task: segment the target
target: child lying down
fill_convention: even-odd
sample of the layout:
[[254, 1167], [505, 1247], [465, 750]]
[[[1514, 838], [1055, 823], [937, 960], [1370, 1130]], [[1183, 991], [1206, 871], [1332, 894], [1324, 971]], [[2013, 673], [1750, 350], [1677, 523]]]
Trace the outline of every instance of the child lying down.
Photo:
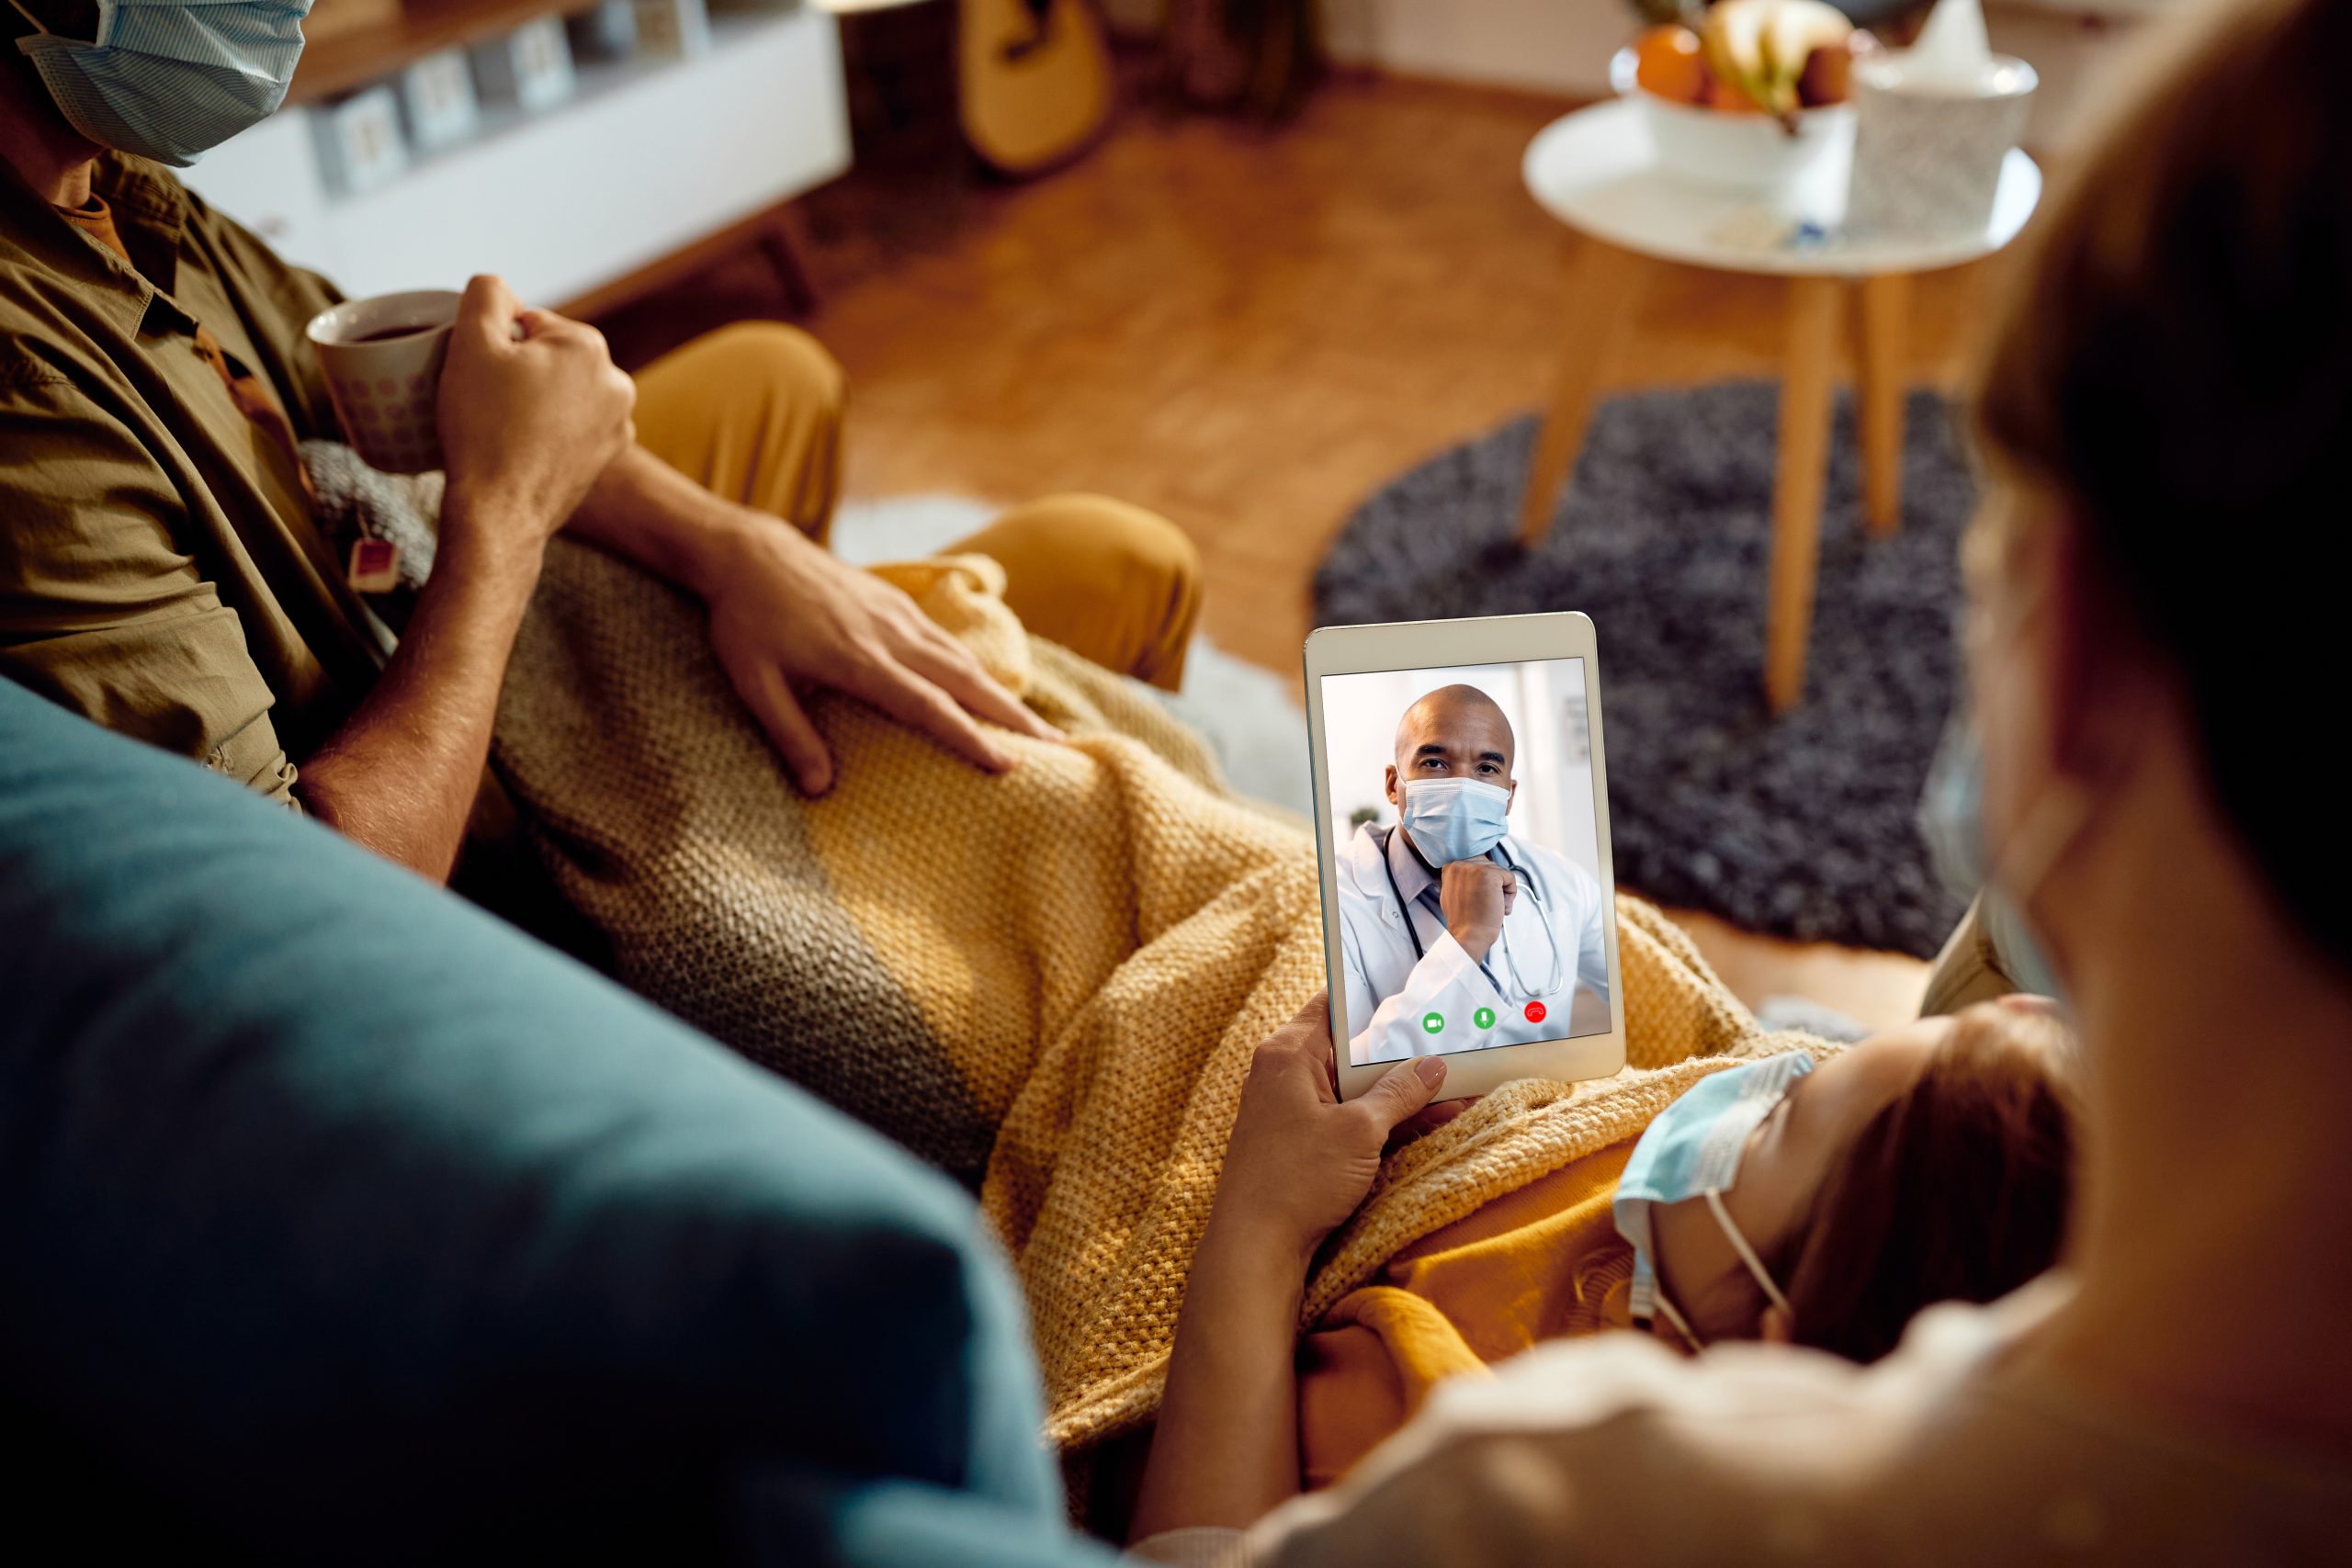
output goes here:
[[[2075, 1134], [2062, 1029], [2039, 999], [2008, 998], [1876, 1036], [1813, 1066], [1802, 1052], [1764, 1059], [1707, 1078], [1670, 1105], [1637, 1140], [1592, 1154], [1405, 1249], [1374, 1283], [1347, 1295], [1301, 1343], [1299, 1383], [1303, 1479], [1309, 1488], [1329, 1483], [1409, 1416], [1439, 1379], [1472, 1372], [1541, 1340], [1642, 1325], [1683, 1349], [1736, 1338], [1802, 1342], [1869, 1362], [1891, 1349], [1917, 1311], [1941, 1300], [1993, 1301], [2052, 1266], [2064, 1226]], [[1697, 1184], [1709, 1160], [1726, 1161], [1722, 1195], [1711, 1201]]]
[[1733, 1338], [1804, 1343], [1867, 1363], [1892, 1349], [1915, 1313], [1941, 1300], [1987, 1302], [2007, 1293], [2053, 1265], [2067, 1212], [2075, 1128], [2064, 1028], [2040, 998], [2011, 998], [1897, 1029], [1815, 1061], [1803, 1051], [1761, 1058], [1699, 1080], [1632, 1139], [1608, 1145], [1499, 1198], [1396, 1253], [1373, 1280], [1342, 1297], [1300, 1339], [1296, 1362], [1300, 1486], [1328, 1486], [1409, 1418], [1438, 1381], [1468, 1374], [1545, 1339], [1643, 1326], [1686, 1353]]
[[[1204, 746], [1137, 690], [1023, 631], [997, 597], [994, 563], [970, 558], [888, 569], [894, 580], [1071, 742], [1027, 743], [1016, 773], [986, 777], [854, 702], [812, 704], [845, 784], [819, 801], [799, 797], [709, 652], [700, 606], [597, 550], [552, 548], [501, 701], [497, 765], [560, 888], [626, 984], [969, 1180], [1025, 1292], [1046, 1400], [1046, 1433], [1081, 1482], [1096, 1450], [1154, 1419], [1178, 1320], [1197, 1298], [1196, 1251], [1234, 1177], [1229, 1150], [1259, 1055], [1326, 979], [1316, 852], [1308, 834], [1227, 795]], [[1404, 1417], [1433, 1365], [1472, 1364], [1564, 1329], [1577, 1302], [1574, 1269], [1545, 1262], [1494, 1312], [1451, 1280], [1525, 1226], [1533, 1257], [1626, 1256], [1606, 1214], [1566, 1200], [1578, 1179], [1613, 1183], [1631, 1141], [1684, 1091], [1733, 1066], [1819, 1043], [1764, 1032], [1662, 912], [1621, 896], [1618, 915], [1628, 1068], [1609, 1081], [1509, 1084], [1383, 1164], [1377, 1140], [1322, 1229], [1345, 1221], [1305, 1281], [1291, 1278], [1274, 1345], [1285, 1435], [1296, 1415], [1289, 1378], [1296, 1329], [1339, 1332], [1338, 1303], [1388, 1303], [1351, 1326], [1359, 1348], [1388, 1347], [1376, 1327], [1411, 1311], [1443, 1323], [1464, 1351], [1442, 1364], [1380, 1357], [1398, 1392], [1385, 1413], [1349, 1424], [1360, 1449]], [[1694, 1228], [1660, 1208], [1668, 1298], [1701, 1337], [1758, 1332], [1758, 1304], [1733, 1326], [1740, 1286], [1714, 1286], [1729, 1244]], [[1796, 1337], [1819, 1334], [1828, 1281], [1808, 1281], [1778, 1229], [1759, 1219], [1747, 1233], [1793, 1303]], [[1826, 1046], [1787, 1112], [1803, 1126], [1845, 1073]], [[1725, 1199], [1737, 1223], [1758, 1191], [1757, 1167]], [[1284, 1439], [1285, 1487], [1296, 1487], [1296, 1445]]]

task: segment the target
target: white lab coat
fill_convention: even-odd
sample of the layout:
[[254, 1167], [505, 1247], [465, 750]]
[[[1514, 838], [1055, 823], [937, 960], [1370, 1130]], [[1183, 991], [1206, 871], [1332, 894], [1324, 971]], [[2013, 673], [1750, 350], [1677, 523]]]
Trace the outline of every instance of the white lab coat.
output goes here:
[[[1593, 877], [1557, 852], [1507, 837], [1502, 850], [1522, 871], [1522, 886], [1482, 969], [1419, 897], [1421, 889], [1437, 882], [1396, 833], [1390, 833], [1394, 889], [1382, 865], [1384, 834], [1367, 824], [1342, 848], [1337, 872], [1350, 1060], [1354, 1066], [1605, 1031], [1608, 1024], [1608, 971], [1602, 893]], [[1554, 970], [1554, 942], [1558, 943], [1560, 985], [1547, 992]], [[1421, 940], [1421, 957], [1403, 922], [1409, 917]], [[1540, 1021], [1526, 1017], [1530, 1002], [1542, 1005]], [[1492, 1024], [1479, 1026], [1481, 1009], [1492, 1013]]]

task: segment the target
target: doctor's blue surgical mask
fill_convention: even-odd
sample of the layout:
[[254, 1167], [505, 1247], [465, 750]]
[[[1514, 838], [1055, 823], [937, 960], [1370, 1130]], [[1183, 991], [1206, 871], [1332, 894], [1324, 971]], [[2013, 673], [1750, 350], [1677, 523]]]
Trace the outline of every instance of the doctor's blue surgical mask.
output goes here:
[[54, 36], [17, 0], [9, 2], [40, 31], [18, 40], [67, 121], [89, 140], [118, 151], [183, 167], [275, 112], [284, 97], [304, 43], [301, 28], [312, 0], [101, 0], [95, 40], [87, 42]]
[[1441, 868], [1454, 862], [1485, 858], [1507, 835], [1510, 792], [1498, 786], [1465, 777], [1408, 780], [1402, 789], [1401, 823], [1429, 865]]
[[1748, 1137], [1814, 1064], [1804, 1052], [1791, 1052], [1714, 1073], [1684, 1093], [1657, 1116], [1637, 1142], [1621, 1175], [1612, 1208], [1617, 1231], [1635, 1250], [1630, 1311], [1637, 1321], [1664, 1315], [1695, 1349], [1703, 1344], [1681, 1312], [1664, 1295], [1657, 1268], [1653, 1219], [1655, 1208], [1701, 1196], [1768, 1301], [1787, 1314], [1790, 1303], [1720, 1200], [1733, 1187]]

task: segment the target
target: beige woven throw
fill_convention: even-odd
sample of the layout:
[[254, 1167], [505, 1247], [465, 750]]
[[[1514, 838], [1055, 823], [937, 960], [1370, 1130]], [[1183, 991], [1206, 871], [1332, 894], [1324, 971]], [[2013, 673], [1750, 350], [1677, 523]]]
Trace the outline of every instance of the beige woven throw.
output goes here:
[[[1028, 1294], [1054, 1441], [1074, 1450], [1148, 1417], [1250, 1051], [1324, 983], [1314, 851], [1303, 829], [1227, 795], [1204, 746], [1136, 686], [1023, 633], [999, 599], [1000, 569], [977, 557], [883, 570], [1075, 743], [1066, 748], [1020, 741], [1022, 767], [991, 779], [853, 702], [818, 697], [811, 712], [840, 762], [833, 795], [813, 803], [797, 795], [712, 660], [696, 604], [608, 557], [558, 542], [518, 644], [500, 715], [494, 759], [565, 895], [609, 940], [620, 978], [640, 992], [971, 1181]], [[1722, 1059], [1800, 1043], [1762, 1036], [1675, 928], [1638, 900], [1621, 899], [1622, 967], [1634, 1070], [1601, 1085], [1514, 1084], [1394, 1159], [1366, 1208], [1333, 1242], [1306, 1297], [1309, 1322], [1408, 1242], [1581, 1155], [1627, 1136]]]

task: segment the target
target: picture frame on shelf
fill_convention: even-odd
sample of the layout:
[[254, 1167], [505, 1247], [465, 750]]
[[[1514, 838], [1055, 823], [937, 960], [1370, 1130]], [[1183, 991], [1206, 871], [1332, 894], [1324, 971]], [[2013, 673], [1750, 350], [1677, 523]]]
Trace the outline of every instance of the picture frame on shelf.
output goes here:
[[655, 58], [693, 58], [708, 51], [711, 40], [710, 22], [705, 0], [633, 0], [638, 53]]
[[331, 188], [345, 197], [363, 195], [381, 187], [402, 175], [409, 165], [408, 148], [402, 133], [398, 99], [390, 85], [377, 84], [315, 110], [312, 117], [320, 154]]
[[480, 123], [480, 106], [464, 51], [447, 50], [421, 59], [409, 65], [400, 76], [400, 92], [411, 141], [418, 152], [434, 152], [460, 144], [473, 136]]
[[538, 113], [570, 101], [578, 86], [563, 17], [550, 14], [526, 23], [503, 37], [475, 47], [471, 58], [480, 92], [484, 101]]

